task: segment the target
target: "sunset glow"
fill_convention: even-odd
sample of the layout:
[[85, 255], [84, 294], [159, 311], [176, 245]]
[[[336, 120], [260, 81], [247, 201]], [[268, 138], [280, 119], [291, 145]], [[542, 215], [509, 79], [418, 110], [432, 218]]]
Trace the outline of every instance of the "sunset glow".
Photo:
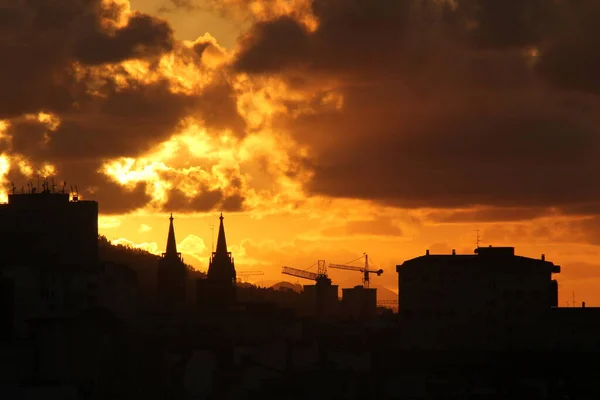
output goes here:
[[[478, 230], [481, 245], [515, 246], [518, 255], [546, 258], [564, 267], [559, 277], [561, 306], [575, 296], [591, 305], [600, 305], [595, 283], [600, 281], [600, 204], [595, 183], [600, 161], [600, 93], [592, 51], [579, 37], [598, 28], [575, 10], [549, 33], [539, 12], [529, 21], [491, 21], [458, 2], [442, 1], [416, 7], [360, 1], [328, 2], [301, 0], [215, 0], [178, 10], [186, 2], [143, 0], [101, 0], [105, 12], [78, 5], [51, 38], [28, 21], [21, 29], [34, 38], [32, 47], [12, 55], [1, 43], [11, 69], [22, 75], [0, 80], [12, 99], [2, 104], [0, 118], [0, 200], [5, 202], [13, 181], [18, 188], [43, 176], [77, 186], [82, 197], [100, 202], [100, 232], [112, 241], [160, 254], [165, 248], [169, 214], [173, 212], [179, 247], [194, 268], [206, 270], [213, 236], [210, 226], [223, 211], [231, 251], [240, 270], [264, 270], [264, 281], [281, 281], [280, 266], [308, 267], [320, 259], [342, 264], [367, 252], [385, 272], [372, 283], [397, 291], [395, 265], [424, 253], [474, 252]], [[340, 286], [358, 284], [361, 276], [337, 270], [331, 276]], [[231, 37], [203, 28], [218, 17]], [[90, 14], [99, 32], [83, 29]], [[571, 64], [591, 66], [574, 75]], [[498, 31], [502, 25], [515, 27], [510, 34]], [[198, 19], [192, 31], [188, 19], [191, 15]], [[41, 49], [52, 49], [52, 55], [38, 55]]]

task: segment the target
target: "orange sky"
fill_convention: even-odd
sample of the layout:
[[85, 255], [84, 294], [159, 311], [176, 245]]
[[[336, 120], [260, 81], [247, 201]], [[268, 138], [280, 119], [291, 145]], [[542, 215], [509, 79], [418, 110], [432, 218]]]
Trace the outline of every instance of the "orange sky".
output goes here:
[[[479, 229], [481, 245], [515, 246], [517, 254], [538, 258], [543, 254], [564, 269], [559, 275], [560, 305], [584, 301], [589, 305], [600, 305], [595, 282], [600, 278], [598, 198], [600, 191], [593, 179], [598, 172], [600, 92], [592, 65], [599, 65], [596, 48], [585, 40], [598, 25], [587, 20], [597, 6], [592, 2], [578, 9], [561, 5], [561, 24], [549, 24], [554, 9], [538, 10], [531, 0], [507, 1], [499, 9], [470, 8], [478, 0], [433, 1], [430, 9], [410, 1], [392, 3], [376, 0], [314, 1], [304, 0], [98, 0], [98, 9], [86, 10], [74, 0], [65, 1], [73, 14], [25, 9], [9, 40], [28, 40], [26, 50], [11, 54], [15, 47], [0, 47], [8, 55], [0, 64], [0, 71], [13, 77], [0, 83], [14, 98], [0, 101], [0, 174], [4, 182], [23, 182], [40, 174], [77, 184], [82, 197], [100, 201], [100, 232], [110, 239], [160, 253], [165, 247], [169, 213], [174, 212], [177, 240], [187, 262], [204, 271], [211, 249], [211, 224], [218, 225], [218, 212], [224, 211], [227, 239], [239, 270], [263, 270], [265, 281], [294, 280], [280, 275], [281, 265], [305, 269], [320, 259], [342, 264], [368, 253], [374, 265], [386, 271], [372, 283], [397, 290], [395, 266], [430, 249], [431, 253], [472, 253]], [[335, 270], [332, 280], [343, 286], [361, 283], [361, 274]], [[77, 23], [62, 23], [59, 18], [75, 18]], [[119, 12], [101, 14], [112, 7]]]

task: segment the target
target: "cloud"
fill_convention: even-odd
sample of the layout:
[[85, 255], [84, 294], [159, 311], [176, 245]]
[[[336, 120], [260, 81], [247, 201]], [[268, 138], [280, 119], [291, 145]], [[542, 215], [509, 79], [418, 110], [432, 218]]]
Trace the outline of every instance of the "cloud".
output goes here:
[[[0, 20], [7, 21], [2, 27], [0, 83], [11, 95], [0, 100], [1, 135], [0, 152], [8, 160], [9, 170], [2, 173], [1, 181], [14, 181], [18, 188], [38, 175], [54, 177], [57, 182], [65, 180], [77, 187], [82, 197], [99, 201], [101, 214], [120, 214], [143, 208], [178, 210], [189, 212], [204, 211], [217, 207], [227, 210], [241, 210], [247, 195], [252, 196], [254, 205], [270, 193], [258, 195], [245, 183], [251, 179], [242, 174], [240, 168], [254, 163], [251, 156], [221, 158], [226, 146], [235, 146], [231, 154], [242, 151], [248, 131], [245, 109], [240, 108], [238, 80], [222, 66], [229, 56], [211, 35], [206, 34], [194, 41], [175, 41], [170, 25], [163, 20], [131, 10], [127, 0], [67, 0], [63, 2], [16, 2], [0, 10]], [[256, 100], [251, 92], [245, 98], [245, 107], [252, 107]], [[185, 141], [170, 140], [183, 132]], [[270, 148], [272, 156], [280, 152], [278, 148]], [[190, 192], [189, 187], [202, 188]], [[173, 187], [184, 181], [183, 187]], [[278, 190], [277, 184], [269, 190]]]
[[30, 167], [28, 171], [12, 167], [7, 176], [18, 184], [31, 179], [42, 165], [50, 164], [58, 181], [65, 179], [78, 186], [83, 197], [92, 197], [100, 201], [100, 210], [104, 213], [121, 213], [141, 207], [149, 201], [144, 184], [126, 190], [98, 172], [106, 160], [121, 156], [134, 156], [144, 153], [170, 136], [179, 123], [193, 108], [197, 96], [174, 92], [167, 77], [150, 82], [139, 80], [143, 76], [125, 62], [152, 63], [174, 49], [175, 43], [168, 23], [148, 15], [129, 11], [129, 2], [92, 0], [88, 1], [67, 0], [59, 2], [43, 1], [31, 3], [18, 1], [2, 8], [0, 18], [10, 19], [11, 23], [3, 25], [3, 39], [0, 43], [0, 85], [12, 95], [0, 98], [0, 118], [7, 118], [5, 134], [9, 139], [1, 150], [13, 158], [24, 159]]
[[138, 209], [179, 211], [295, 209], [305, 203], [306, 195], [368, 200], [390, 207], [441, 209], [428, 216], [438, 222], [524, 220], [552, 215], [596, 215], [600, 188], [592, 183], [600, 166], [600, 95], [598, 91], [596, 38], [599, 29], [592, 16], [599, 10], [595, 1], [481, 0], [293, 0], [215, 0], [199, 2], [176, 2], [181, 8], [193, 3], [245, 21], [247, 29], [234, 52], [226, 52], [209, 33], [193, 41], [176, 41], [167, 21], [131, 10], [126, 0], [67, 0], [63, 2], [15, 2], [1, 10], [0, 83], [9, 95], [0, 100], [0, 116], [3, 128], [0, 150], [11, 166], [1, 179], [22, 182], [51, 170], [57, 180], [76, 184], [84, 197], [99, 200], [102, 214], [120, 214]]
[[521, 207], [505, 208], [496, 208], [479, 208], [464, 210], [439, 210], [430, 212], [425, 215], [425, 218], [431, 221], [441, 223], [489, 223], [505, 221], [523, 221], [543, 217], [547, 217], [556, 214], [556, 210], [539, 208], [525, 208]]
[[99, 216], [98, 221], [98, 225], [101, 230], [104, 229], [110, 229], [117, 228], [121, 225], [121, 221], [116, 217], [103, 216]]
[[120, 245], [139, 249], [144, 250], [152, 254], [156, 254], [157, 255], [161, 253], [156, 242], [146, 242], [137, 244], [129, 240], [122, 238], [119, 238], [111, 241], [111, 243], [115, 245]]
[[600, 216], [596, 216], [576, 217], [568, 216], [566, 217], [543, 218], [528, 222], [518, 222], [514, 223], [496, 222], [485, 226], [481, 231], [481, 237], [484, 242], [496, 245], [500, 243], [510, 244], [515, 242], [522, 243], [538, 244], [542, 242], [548, 244], [559, 244], [563, 246], [569, 244], [582, 244], [594, 246], [600, 246]]
[[581, 262], [569, 262], [568, 264], [561, 267], [561, 271], [560, 275], [561, 281], [565, 281], [582, 280], [584, 281], [592, 279], [596, 279], [600, 278], [600, 265], [591, 263]]
[[325, 229], [321, 233], [327, 236], [389, 236], [393, 237], [402, 236], [403, 232], [401, 228], [389, 218], [380, 217], [369, 220], [363, 220], [349, 221], [344, 224]]
[[3, 96], [0, 100], [0, 118], [14, 117], [24, 113], [35, 113], [42, 110], [57, 112], [68, 110], [74, 102], [86, 97], [85, 86], [78, 75], [81, 66], [113, 63], [135, 58], [153, 57], [171, 49], [173, 45], [172, 31], [166, 23], [153, 17], [128, 11], [128, 3], [97, 0], [66, 0], [59, 2], [45, 0], [33, 2], [16, 1], [5, 4], [0, 12], [3, 39], [0, 43], [0, 51], [3, 55], [0, 61], [0, 86], [11, 96]]
[[192, 0], [166, 0], [167, 5], [160, 6], [159, 12], [164, 12], [162, 13], [171, 12], [177, 10], [183, 10], [187, 12], [193, 11], [197, 10], [201, 8], [196, 1]]
[[307, 188], [311, 194], [371, 200], [397, 207], [465, 208], [481, 206], [524, 211], [505, 213], [507, 218], [527, 218], [525, 209], [532, 209], [531, 217], [544, 212], [540, 209], [553, 208], [565, 213], [595, 200], [600, 194], [598, 185], [592, 185], [600, 165], [596, 154], [600, 149], [600, 99], [596, 91], [597, 74], [588, 73], [597, 63], [598, 25], [593, 20], [596, 2], [549, 2], [534, 0], [496, 2], [480, 0], [444, 1], [388, 1], [366, 0], [326, 1], [314, 0], [311, 7], [319, 25], [313, 32], [293, 14], [257, 22], [239, 42], [240, 47], [232, 68], [256, 76], [277, 75], [298, 89], [313, 93], [327, 89], [343, 98], [342, 108], [313, 107], [313, 112], [277, 121], [310, 151], [305, 165], [314, 173]]
[[188, 235], [182, 240], [178, 246], [178, 250], [185, 255], [190, 255], [196, 260], [202, 262], [206, 262], [210, 254], [204, 252], [208, 249], [207, 248], [204, 242], [200, 237], [193, 235]]
[[143, 233], [146, 232], [148, 232], [152, 230], [152, 227], [148, 225], [144, 224], [141, 224], [138, 230]]

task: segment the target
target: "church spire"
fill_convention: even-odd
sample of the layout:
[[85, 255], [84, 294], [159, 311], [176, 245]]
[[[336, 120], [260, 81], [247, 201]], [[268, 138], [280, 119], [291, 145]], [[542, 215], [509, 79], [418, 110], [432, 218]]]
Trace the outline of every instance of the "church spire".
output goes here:
[[169, 258], [173, 257], [176, 258], [178, 257], [177, 248], [175, 237], [173, 221], [174, 219], [172, 213], [169, 219], [170, 221], [168, 236], [165, 254], [164, 252], [165, 257]]
[[222, 212], [219, 218], [220, 220], [220, 224], [218, 233], [217, 244], [215, 254], [224, 254], [226, 255], [228, 253], [226, 240], [224, 226], [223, 222], [224, 216], [223, 218]]

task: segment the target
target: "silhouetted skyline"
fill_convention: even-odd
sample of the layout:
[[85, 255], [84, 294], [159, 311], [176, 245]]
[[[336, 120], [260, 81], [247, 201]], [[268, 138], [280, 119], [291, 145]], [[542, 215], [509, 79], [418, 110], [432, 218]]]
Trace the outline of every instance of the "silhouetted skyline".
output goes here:
[[584, 369], [579, 357], [593, 358], [598, 350], [600, 293], [600, 191], [595, 183], [600, 166], [600, 90], [598, 49], [600, 2], [594, 0], [65, 0], [57, 1], [6, 1], [0, 8], [0, 313], [0, 398], [148, 399], [231, 398], [473, 398], [484, 394], [498, 398], [595, 398], [595, 368]]
[[[596, 77], [595, 14], [599, 11], [596, 2], [513, 0], [498, 3], [479, 0], [442, 1], [324, 0], [294, 1], [284, 7], [271, 0], [218, 0], [203, 8], [202, 1], [122, 0], [107, 12], [114, 0], [82, 4], [70, 0], [59, 6], [14, 2], [4, 8], [12, 23], [5, 26], [6, 42], [1, 45], [0, 82], [6, 93], [0, 100], [0, 179], [8, 185], [0, 194], [1, 202], [11, 190], [10, 183], [39, 186], [43, 177], [54, 177], [57, 184], [77, 185], [81, 198], [99, 201], [100, 233], [112, 240], [143, 247], [160, 256], [167, 240], [160, 227], [171, 212], [178, 217], [179, 247], [188, 262], [200, 269], [210, 255], [214, 217], [225, 211], [232, 233], [228, 245], [240, 270], [261, 269], [266, 280], [277, 280], [282, 259], [289, 255], [301, 266], [322, 259], [341, 264], [367, 251], [380, 269], [393, 269], [397, 258], [408, 259], [428, 248], [440, 252], [472, 250], [477, 229], [484, 244], [515, 247], [529, 257], [545, 252], [567, 268], [559, 278], [564, 302], [573, 295], [600, 306], [595, 284], [598, 277], [598, 206], [595, 182], [599, 127], [595, 119], [600, 107]], [[395, 279], [385, 273], [381, 285], [397, 291]]]

